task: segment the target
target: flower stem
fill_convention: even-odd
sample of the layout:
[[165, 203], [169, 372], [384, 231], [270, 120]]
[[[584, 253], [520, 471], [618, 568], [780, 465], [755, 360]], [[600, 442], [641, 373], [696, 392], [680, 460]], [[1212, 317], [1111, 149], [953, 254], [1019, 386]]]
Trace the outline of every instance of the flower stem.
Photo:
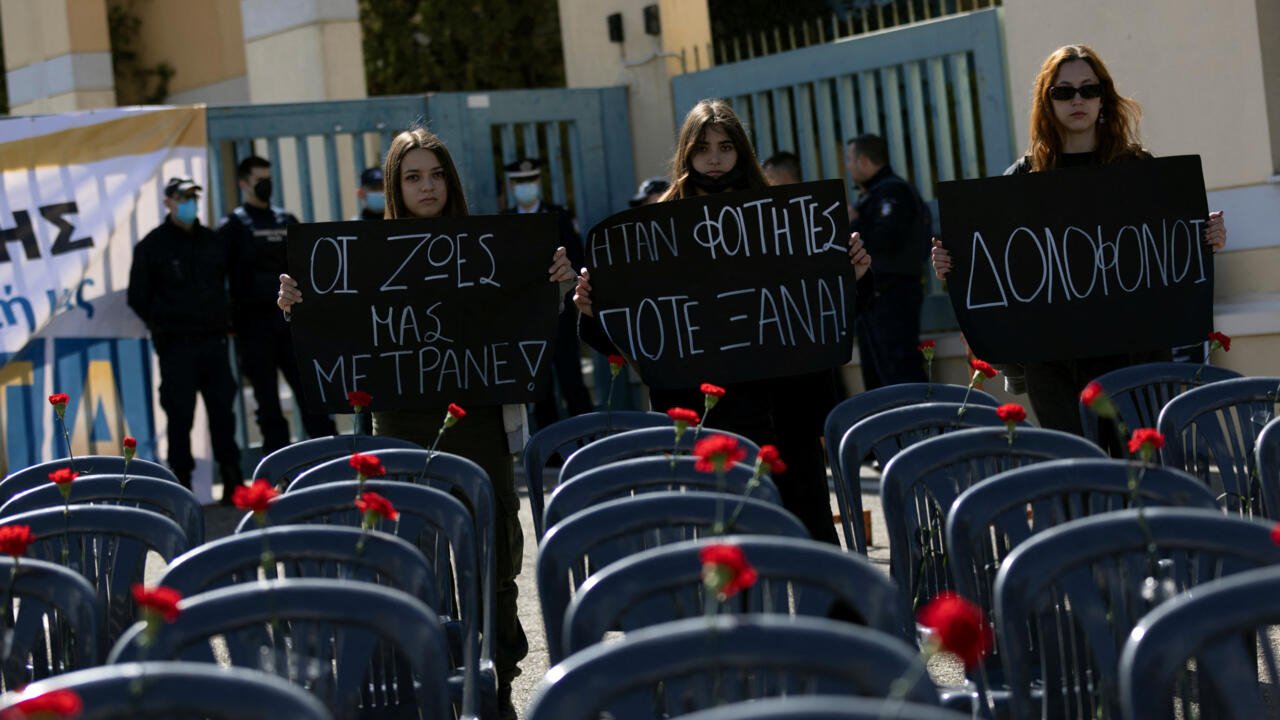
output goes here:
[[60, 414], [58, 416], [59, 422], [67, 449], [68, 456], [71, 469], [74, 470], [74, 466], [75, 458], [69, 438], [69, 434], [66, 425], [64, 417]]

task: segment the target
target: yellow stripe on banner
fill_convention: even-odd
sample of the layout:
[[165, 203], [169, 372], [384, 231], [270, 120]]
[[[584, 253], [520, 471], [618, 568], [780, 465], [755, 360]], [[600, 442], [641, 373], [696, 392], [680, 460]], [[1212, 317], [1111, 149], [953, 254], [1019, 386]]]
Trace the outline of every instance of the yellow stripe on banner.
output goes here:
[[121, 156], [140, 155], [175, 146], [205, 147], [207, 140], [205, 105], [198, 105], [157, 110], [81, 127], [71, 128], [53, 133], [0, 144], [0, 171], [24, 170], [39, 167], [81, 165]]

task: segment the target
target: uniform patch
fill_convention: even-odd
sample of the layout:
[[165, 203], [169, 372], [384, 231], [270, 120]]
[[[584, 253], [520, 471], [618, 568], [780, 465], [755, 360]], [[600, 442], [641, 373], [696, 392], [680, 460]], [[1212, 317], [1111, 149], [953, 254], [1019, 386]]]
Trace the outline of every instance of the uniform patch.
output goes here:
[[890, 215], [893, 209], [893, 205], [891, 201], [886, 200], [882, 202], [880, 209], [880, 214], [882, 217], [886, 217]]

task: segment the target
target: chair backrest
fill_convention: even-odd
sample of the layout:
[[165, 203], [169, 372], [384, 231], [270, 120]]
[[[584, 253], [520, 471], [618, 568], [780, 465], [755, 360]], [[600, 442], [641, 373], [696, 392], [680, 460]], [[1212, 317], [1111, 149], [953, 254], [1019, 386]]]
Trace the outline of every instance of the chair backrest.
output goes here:
[[963, 720], [970, 716], [933, 706], [887, 699], [829, 696], [771, 698], [735, 703], [680, 716], [681, 720], [942, 720]]
[[1280, 508], [1280, 418], [1273, 418], [1263, 429], [1256, 441], [1256, 468], [1265, 505], [1269, 508]]
[[678, 444], [675, 440], [674, 425], [664, 427], [651, 427], [626, 431], [598, 439], [573, 452], [565, 461], [560, 470], [559, 481], [561, 485], [585, 471], [622, 460], [644, 457], [690, 453], [695, 441], [713, 434], [733, 437], [746, 450], [748, 462], [753, 462], [759, 451], [759, 445], [740, 434], [712, 428], [703, 428], [699, 434], [690, 429], [683, 433]]
[[553, 663], [562, 658], [563, 621], [572, 593], [591, 575], [618, 560], [650, 548], [713, 535], [713, 531], [725, 523], [738, 504], [742, 504], [740, 515], [726, 533], [763, 534], [808, 539], [807, 532], [797, 519], [779, 506], [752, 499], [716, 493], [694, 492], [658, 492], [609, 501], [579, 512], [557, 524], [539, 545], [537, 564], [537, 583], [549, 655]]
[[731, 702], [763, 697], [815, 694], [885, 697], [904, 675], [916, 679], [905, 688], [904, 700], [933, 706], [938, 704], [937, 692], [925, 673], [908, 673], [919, 657], [914, 648], [900, 639], [874, 630], [821, 618], [756, 615], [723, 615], [712, 618], [692, 618], [652, 626], [627, 635], [619, 641], [591, 646], [552, 668], [531, 702], [526, 717], [530, 720], [601, 717], [604, 713], [617, 718], [671, 717]]
[[355, 452], [363, 453], [385, 449], [423, 449], [418, 444], [388, 436], [352, 435], [314, 438], [293, 443], [269, 453], [260, 460], [254, 471], [254, 478], [265, 478], [278, 487], [287, 487], [292, 480], [309, 468], [329, 460], [348, 457]]
[[529, 496], [536, 538], [540, 541], [545, 531], [542, 524], [544, 513], [544, 486], [543, 477], [548, 461], [558, 453], [563, 458], [567, 458], [576, 450], [597, 439], [625, 431], [643, 428], [670, 426], [672, 421], [668, 416], [662, 413], [640, 411], [615, 411], [611, 412], [592, 412], [558, 421], [540, 430], [529, 439], [521, 459]]
[[590, 577], [577, 592], [565, 615], [564, 648], [566, 657], [600, 641], [610, 631], [630, 632], [664, 622], [706, 615], [706, 594], [699, 554], [704, 546], [723, 542], [740, 547], [757, 574], [757, 582], [716, 609], [733, 614], [777, 614], [835, 618], [865, 625], [907, 641], [914, 641], [914, 624], [901, 614], [898, 586], [864, 557], [815, 541], [783, 537], [731, 536], [722, 538], [708, 538], [654, 548], [618, 561]]
[[95, 589], [98, 605], [105, 610], [100, 643], [107, 648], [137, 618], [137, 610], [130, 591], [133, 584], [143, 582], [148, 552], [154, 552], [167, 562], [189, 549], [188, 540], [176, 523], [160, 514], [134, 508], [99, 505], [72, 505], [65, 513], [63, 508], [50, 508], [13, 515], [5, 519], [5, 525], [22, 524], [30, 526], [37, 539], [27, 549], [26, 557], [63, 565], [84, 577]]
[[94, 589], [83, 577], [59, 565], [38, 560], [0, 557], [0, 595], [7, 599], [5, 607], [8, 617], [0, 617], [7, 634], [4, 644], [0, 646], [0, 672], [5, 690], [12, 690], [33, 681], [79, 668], [100, 664], [106, 649], [101, 643], [101, 614]]
[[[115, 475], [124, 474], [126, 462], [122, 456], [89, 455], [77, 457], [72, 460], [68, 458], [62, 458], [27, 467], [10, 474], [0, 481], [0, 499], [8, 499], [23, 491], [49, 484], [49, 474], [59, 469], [69, 467], [82, 475], [98, 475], [102, 474]], [[150, 477], [177, 482], [176, 476], [167, 468], [157, 463], [139, 458], [135, 458], [127, 463], [128, 476], [133, 477]]]
[[[1175, 469], [1108, 459], [1070, 459], [1046, 461], [992, 475], [959, 494], [947, 514], [945, 544], [950, 573], [956, 592], [980, 606], [989, 618], [994, 611], [993, 592], [996, 573], [1012, 550], [1032, 536], [1073, 520], [1131, 507], [1130, 479], [1138, 482], [1138, 496], [1145, 507], [1182, 507], [1215, 510], [1219, 508], [1211, 492], [1198, 479]], [[987, 676], [1003, 680], [1002, 657], [997, 649], [987, 656]]]
[[1023, 427], [1016, 430], [1010, 443], [1007, 431], [990, 428], [970, 428], [927, 439], [902, 450], [882, 470], [880, 496], [889, 538], [891, 575], [902, 587], [908, 614], [941, 592], [952, 589], [944, 540], [946, 514], [960, 493], [989, 476], [1011, 469], [1051, 460], [1070, 458], [1106, 458], [1105, 453], [1095, 444], [1078, 436], [1055, 430]]
[[[382, 521], [379, 528], [405, 540], [416, 547], [431, 563], [436, 575], [437, 613], [461, 620], [467, 669], [477, 667], [480, 654], [479, 638], [484, 604], [479, 559], [480, 548], [472, 515], [458, 499], [441, 490], [401, 481], [369, 480], [364, 483], [364, 490], [375, 492], [389, 499], [401, 515], [396, 522]], [[360, 527], [362, 516], [354, 505], [358, 485], [354, 480], [326, 484], [283, 494], [271, 503], [266, 513], [269, 526], [314, 524]], [[251, 512], [241, 520], [236, 532], [243, 533], [257, 528]]]
[[[1239, 373], [1225, 368], [1188, 363], [1170, 362], [1152, 362], [1121, 368], [1101, 375], [1093, 379], [1101, 385], [1115, 406], [1119, 418], [1130, 429], [1145, 427], [1156, 427], [1161, 410], [1169, 401], [1190, 389], [1214, 382], [1241, 377]], [[1080, 402], [1079, 410], [1084, 436], [1098, 444], [1110, 442], [1109, 438], [1102, 437], [1103, 432], [1098, 417]]]
[[1161, 412], [1157, 427], [1165, 438], [1161, 452], [1164, 464], [1188, 471], [1208, 484], [1228, 512], [1280, 520], [1280, 507], [1268, 507], [1255, 476], [1255, 443], [1264, 426], [1276, 417], [1280, 401], [1280, 377], [1250, 377], [1225, 380], [1190, 390], [1171, 400]]
[[846, 548], [866, 554], [866, 539], [861, 525], [862, 515], [861, 484], [856, 470], [866, 455], [872, 454], [883, 470], [898, 451], [922, 440], [956, 430], [977, 427], [1005, 427], [991, 406], [955, 403], [924, 403], [889, 409], [866, 418], [854, 424], [840, 440], [837, 453], [848, 472], [835, 482], [837, 499], [840, 510]]
[[209, 720], [276, 720], [283, 718], [302, 720], [329, 720], [333, 717], [321, 702], [304, 690], [281, 679], [263, 672], [241, 668], [221, 668], [204, 663], [149, 662], [121, 664], [77, 671], [32, 684], [21, 693], [10, 693], [0, 698], [0, 716], [20, 701], [58, 690], [73, 690], [85, 706], [78, 720], [114, 720], [119, 718]]
[[[1167, 598], [1208, 581], [1249, 569], [1280, 563], [1280, 547], [1271, 540], [1270, 525], [1201, 509], [1156, 508], [1119, 511], [1072, 521], [1029, 538], [1011, 552], [998, 573], [995, 588], [996, 632], [1010, 690], [1010, 718], [1077, 716], [1115, 718], [1120, 716], [1117, 679], [1121, 645], [1141, 616]], [[1033, 682], [1039, 690], [1039, 700], [1032, 699]]]
[[[203, 543], [205, 533], [203, 508], [193, 493], [176, 482], [151, 477], [114, 475], [79, 476], [70, 485], [69, 503], [73, 504], [116, 505], [159, 513], [175, 521], [182, 529], [190, 545], [194, 546]], [[10, 516], [33, 510], [62, 506], [65, 502], [58, 486], [46, 481], [44, 485], [22, 492], [8, 499], [0, 508], [0, 522]]]
[[[413, 708], [424, 718], [453, 720], [447, 684], [451, 666], [442, 625], [433, 610], [406, 593], [391, 588], [354, 581], [338, 583], [330, 580], [275, 580], [252, 585], [236, 585], [183, 599], [177, 620], [162, 624], [145, 648], [141, 642], [146, 623], [136, 623], [111, 650], [109, 663], [134, 662], [141, 658], [215, 663], [214, 639], [221, 639], [231, 666], [260, 669], [302, 685], [324, 702], [336, 718], [352, 718]], [[394, 648], [394, 657], [386, 657], [387, 648]]]
[[[749, 484], [754, 475], [754, 467], [739, 463], [728, 469], [722, 482], [715, 474], [696, 471], [696, 458], [682, 457], [671, 459], [660, 457], [642, 457], [623, 460], [592, 468], [558, 485], [547, 500], [543, 526], [549, 530], [558, 522], [581, 510], [604, 501], [651, 492], [693, 490], [719, 491], [737, 495], [747, 494]], [[750, 490], [750, 496], [774, 504], [781, 504], [778, 489], [767, 475], [760, 479], [759, 485]]]
[[[1174, 716], [1180, 706], [1183, 718], [1260, 718], [1276, 716], [1275, 688], [1280, 685], [1279, 660], [1273, 638], [1275, 626], [1280, 625], [1280, 609], [1274, 599], [1280, 596], [1280, 566], [1249, 570], [1199, 586], [1194, 593], [1181, 593], [1145, 615], [1132, 630], [1121, 654], [1119, 682], [1124, 716], [1131, 720], [1161, 720]], [[1188, 671], [1189, 661], [1195, 661], [1195, 671]]]

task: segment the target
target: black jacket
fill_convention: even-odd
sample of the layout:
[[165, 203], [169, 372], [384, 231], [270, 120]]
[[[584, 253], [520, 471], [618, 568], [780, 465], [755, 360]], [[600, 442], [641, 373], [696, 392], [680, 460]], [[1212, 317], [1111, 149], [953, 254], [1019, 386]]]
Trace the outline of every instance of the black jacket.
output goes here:
[[219, 223], [216, 233], [229, 249], [233, 259], [229, 279], [233, 325], [241, 329], [246, 323], [261, 322], [275, 314], [280, 274], [287, 271], [285, 233], [285, 226], [299, 222], [296, 217], [280, 208], [261, 209], [246, 204], [239, 206]]
[[[585, 264], [585, 257], [582, 241], [575, 227], [573, 215], [564, 207], [542, 200], [536, 212], [556, 215], [559, 235], [558, 246], [566, 247], [566, 254], [573, 270], [576, 274]], [[573, 288], [565, 294], [561, 312], [568, 312], [576, 311], [576, 307], [572, 303]], [[518, 214], [518, 210], [514, 208], [503, 209], [503, 214]]]
[[230, 248], [208, 228], [196, 221], [188, 233], [166, 216], [164, 223], [150, 232], [135, 246], [127, 295], [128, 304], [147, 325], [153, 335], [176, 334], [225, 334], [229, 327], [229, 304], [226, 286], [231, 259]]
[[860, 196], [856, 208], [859, 217], [851, 223], [851, 231], [860, 233], [863, 242], [872, 259], [872, 269], [879, 276], [895, 275], [920, 276], [929, 250], [931, 225], [928, 209], [914, 187], [897, 175], [886, 165], [869, 180]]

